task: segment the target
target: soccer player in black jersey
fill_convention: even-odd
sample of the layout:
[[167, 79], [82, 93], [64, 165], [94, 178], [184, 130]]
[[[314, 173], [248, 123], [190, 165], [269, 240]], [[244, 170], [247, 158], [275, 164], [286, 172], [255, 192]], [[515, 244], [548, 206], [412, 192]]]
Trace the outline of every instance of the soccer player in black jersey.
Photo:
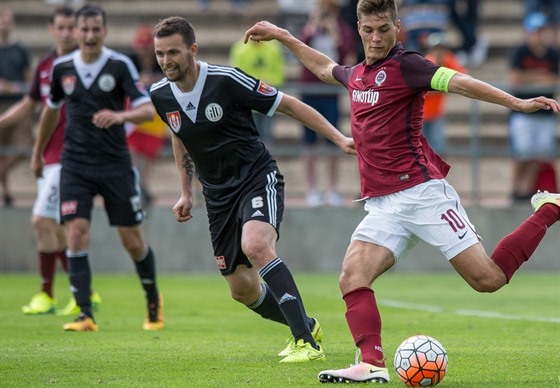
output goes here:
[[198, 49], [193, 28], [184, 18], [172, 17], [162, 21], [155, 27], [154, 38], [156, 56], [166, 78], [151, 87], [150, 94], [157, 112], [173, 131], [172, 142], [174, 155], [179, 171], [182, 195], [173, 210], [178, 221], [185, 222], [192, 217], [192, 183], [195, 171], [203, 187], [210, 227], [211, 238], [217, 265], [229, 285], [232, 297], [263, 317], [290, 326], [292, 337], [287, 346], [279, 355], [284, 356], [280, 362], [324, 361], [325, 357], [319, 342], [323, 336], [319, 323], [314, 319], [307, 316], [300, 293], [288, 268], [277, 255], [275, 246], [283, 213], [284, 182], [275, 160], [260, 139], [252, 117], [252, 109], [271, 116], [277, 110], [297, 119], [331, 140], [347, 153], [354, 153], [353, 140], [343, 135], [316, 111], [294, 98], [283, 93], [235, 68], [210, 64], [196, 60]]
[[[126, 141], [123, 123], [127, 121], [138, 123], [153, 118], [154, 110], [146, 91], [139, 88], [139, 76], [133, 64], [127, 57], [105, 47], [104, 43], [107, 32], [105, 11], [98, 6], [85, 5], [76, 14], [76, 28], [79, 50], [57, 59], [53, 66], [51, 86], [47, 104], [41, 115], [39, 130], [32, 154], [31, 167], [37, 177], [41, 177], [43, 166], [42, 153], [55, 128], [62, 103], [66, 102], [67, 124], [61, 163], [62, 167], [60, 181], [60, 213], [67, 230], [67, 251], [70, 281], [75, 298], [81, 312], [76, 321], [64, 325], [64, 331], [98, 331], [98, 327], [93, 318], [90, 296], [91, 272], [88, 256], [90, 236], [90, 221], [94, 197], [99, 194], [103, 197], [110, 224], [117, 227], [123, 245], [134, 262], [147, 298], [148, 312], [143, 328], [147, 330], [159, 330], [164, 326], [162, 301], [156, 286], [154, 255], [144, 238], [141, 225], [144, 215], [141, 205], [138, 176], [132, 165]], [[125, 97], [130, 98], [132, 110], [125, 110]]]

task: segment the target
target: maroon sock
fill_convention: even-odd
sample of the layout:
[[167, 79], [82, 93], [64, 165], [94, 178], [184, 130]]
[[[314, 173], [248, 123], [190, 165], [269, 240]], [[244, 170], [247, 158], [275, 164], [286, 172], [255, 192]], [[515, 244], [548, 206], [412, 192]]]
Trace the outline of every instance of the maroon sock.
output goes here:
[[68, 262], [65, 249], [64, 251], [63, 249], [62, 251], [58, 252], [57, 255], [62, 265], [63, 269], [65, 273], [68, 273]]
[[57, 253], [51, 253], [39, 252], [39, 258], [40, 274], [42, 279], [42, 283], [41, 287], [42, 291], [46, 293], [51, 297], [53, 297], [52, 290], [53, 280], [54, 276]]
[[366, 287], [361, 287], [350, 292], [344, 295], [343, 298], [346, 304], [346, 319], [355, 343], [360, 349], [362, 357], [362, 361], [380, 367], [385, 367], [385, 359], [382, 348], [381, 341], [381, 319], [375, 298], [373, 290]]
[[508, 282], [514, 274], [524, 262], [528, 260], [544, 237], [548, 228], [558, 221], [560, 217], [560, 207], [553, 205], [543, 205], [541, 208], [527, 219], [517, 228], [513, 232], [506, 236], [499, 242], [491, 256], [494, 261], [502, 270], [506, 276]]

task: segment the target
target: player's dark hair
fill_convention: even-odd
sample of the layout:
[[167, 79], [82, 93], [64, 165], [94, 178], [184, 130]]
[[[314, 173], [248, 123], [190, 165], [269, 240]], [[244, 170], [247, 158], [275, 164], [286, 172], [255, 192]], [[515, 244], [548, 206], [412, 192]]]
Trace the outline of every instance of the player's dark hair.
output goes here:
[[54, 24], [54, 23], [56, 16], [71, 17], [73, 17], [75, 13], [74, 14], [74, 10], [71, 7], [62, 5], [56, 8], [52, 15], [49, 18], [49, 22], [50, 24]]
[[388, 11], [390, 13], [393, 23], [397, 24], [398, 14], [397, 5], [395, 0], [359, 0], [356, 9], [358, 20], [360, 20], [362, 16], [369, 15], [382, 15]]
[[77, 11], [75, 16], [77, 21], [80, 17], [87, 18], [99, 16], [103, 17], [102, 18], [103, 27], [104, 26], [106, 26], [106, 13], [104, 9], [99, 6], [95, 5], [91, 5], [87, 4], [89, 5], [85, 5]]
[[181, 17], [177, 16], [173, 16], [165, 19], [159, 22], [154, 29], [154, 38], [162, 38], [171, 36], [175, 34], [179, 34], [182, 36], [183, 40], [187, 47], [189, 47], [196, 43], [196, 39], [194, 29], [192, 25], [188, 21]]

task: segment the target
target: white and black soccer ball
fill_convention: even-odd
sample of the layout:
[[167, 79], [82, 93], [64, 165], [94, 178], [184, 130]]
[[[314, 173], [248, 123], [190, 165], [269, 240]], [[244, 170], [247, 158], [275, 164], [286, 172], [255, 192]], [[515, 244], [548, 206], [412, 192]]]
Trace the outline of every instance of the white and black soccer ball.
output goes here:
[[446, 350], [439, 341], [429, 336], [423, 335], [415, 335], [403, 341], [399, 346], [396, 351], [394, 359], [394, 367], [398, 377], [408, 386], [417, 387], [436, 386], [445, 376], [448, 364], [448, 358]]

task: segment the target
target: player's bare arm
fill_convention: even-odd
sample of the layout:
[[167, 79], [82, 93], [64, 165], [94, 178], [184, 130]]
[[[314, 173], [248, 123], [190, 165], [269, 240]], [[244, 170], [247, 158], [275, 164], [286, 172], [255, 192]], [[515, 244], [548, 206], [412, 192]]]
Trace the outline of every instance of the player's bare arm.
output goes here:
[[326, 83], [339, 83], [333, 76], [332, 71], [337, 64], [332, 59], [320, 52], [308, 46], [293, 36], [288, 30], [280, 28], [273, 24], [267, 21], [262, 21], [257, 23], [246, 32], [244, 38], [245, 44], [250, 39], [257, 42], [264, 41], [277, 40], [293, 52], [300, 62], [313, 73], [322, 81]]
[[448, 88], [448, 92], [462, 95], [466, 97], [483, 101], [498, 104], [520, 112], [531, 113], [540, 110], [551, 110], [556, 113], [560, 113], [560, 104], [556, 100], [548, 98], [542, 96], [528, 99], [520, 99], [515, 97], [508, 93], [489, 84], [465, 74], [457, 73], [449, 80]]
[[283, 98], [278, 107], [277, 111], [281, 112], [299, 121], [309, 128], [322, 135], [330, 140], [341, 148], [341, 150], [348, 154], [356, 154], [353, 138], [344, 135], [331, 124], [318, 112], [313, 108], [306, 104], [291, 96], [284, 94]]
[[143, 122], [152, 120], [155, 114], [155, 110], [151, 102], [140, 105], [132, 110], [116, 111], [105, 109], [101, 110], [95, 113], [92, 121], [97, 127], [106, 129], [114, 125], [120, 125], [126, 122], [130, 122], [136, 124]]
[[26, 95], [20, 100], [1, 115], [0, 116], [0, 129], [4, 129], [11, 126], [16, 124], [20, 121], [27, 117], [31, 117], [35, 112], [36, 108], [39, 103], [32, 99], [30, 96]]
[[179, 222], [184, 222], [190, 220], [192, 217], [191, 210], [193, 206], [192, 195], [192, 181], [194, 178], [194, 164], [191, 158], [181, 140], [177, 136], [173, 135], [172, 138], [172, 147], [175, 160], [179, 174], [181, 189], [181, 196], [172, 209], [176, 219]]
[[35, 140], [32, 152], [30, 164], [30, 168], [34, 175], [38, 178], [42, 177], [43, 163], [43, 152], [47, 144], [55, 130], [59, 117], [60, 109], [55, 109], [45, 106], [42, 111], [39, 123], [39, 128]]

